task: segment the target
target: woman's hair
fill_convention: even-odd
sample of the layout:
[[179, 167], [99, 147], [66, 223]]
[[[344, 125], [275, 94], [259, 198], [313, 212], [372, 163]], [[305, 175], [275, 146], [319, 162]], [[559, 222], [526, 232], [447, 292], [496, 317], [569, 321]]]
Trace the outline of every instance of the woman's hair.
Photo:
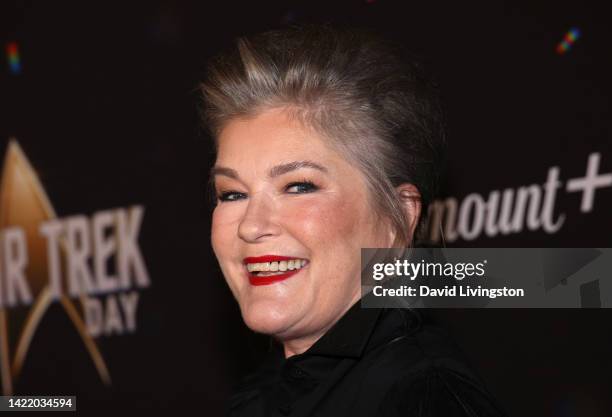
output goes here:
[[201, 86], [204, 100], [203, 111], [204, 123], [215, 139], [227, 122], [236, 118], [250, 117], [271, 108], [284, 108], [305, 126], [311, 128], [324, 137], [333, 148], [359, 168], [366, 178], [371, 205], [379, 219], [390, 219], [397, 232], [395, 247], [411, 246], [408, 225], [395, 187], [405, 182], [415, 184], [421, 195], [422, 213], [427, 213], [428, 206], [437, 191], [445, 139], [437, 88], [425, 75], [418, 63], [405, 57], [401, 48], [368, 32], [317, 25], [311, 25], [267, 32], [237, 39], [235, 47], [210, 61], [206, 79]]

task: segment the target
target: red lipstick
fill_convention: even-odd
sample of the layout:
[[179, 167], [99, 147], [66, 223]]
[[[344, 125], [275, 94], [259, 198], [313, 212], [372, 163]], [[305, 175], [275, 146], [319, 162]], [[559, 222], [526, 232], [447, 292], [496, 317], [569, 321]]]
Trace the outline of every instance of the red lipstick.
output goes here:
[[[302, 268], [292, 270], [288, 270], [284, 273], [267, 276], [259, 276], [248, 271], [246, 271], [249, 282], [253, 285], [267, 285], [284, 280], [300, 272], [305, 267], [309, 264], [305, 264]], [[292, 260], [302, 258], [271, 255], [264, 255], [264, 256], [244, 258], [243, 262], [245, 266], [250, 263], [278, 262]]]
[[243, 262], [246, 266], [247, 263], [254, 263], [275, 262], [286, 261], [294, 259], [301, 259], [296, 257], [291, 257], [271, 255], [263, 255], [265, 256], [254, 257], [250, 257], [244, 258]]

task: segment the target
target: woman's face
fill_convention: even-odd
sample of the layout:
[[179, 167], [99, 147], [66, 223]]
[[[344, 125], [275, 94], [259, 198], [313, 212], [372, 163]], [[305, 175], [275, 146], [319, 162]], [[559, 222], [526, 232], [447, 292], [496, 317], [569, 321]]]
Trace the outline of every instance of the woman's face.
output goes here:
[[311, 338], [313, 343], [338, 320], [349, 307], [360, 298], [360, 248], [365, 247], [388, 247], [393, 239], [388, 229], [376, 223], [376, 217], [370, 205], [363, 175], [346, 160], [326, 145], [323, 138], [290, 118], [280, 109], [266, 111], [253, 118], [233, 120], [226, 125], [219, 136], [218, 156], [213, 171], [218, 204], [213, 212], [212, 231], [212, 246], [226, 280], [239, 305], [246, 324], [255, 331], [276, 336], [281, 341]]

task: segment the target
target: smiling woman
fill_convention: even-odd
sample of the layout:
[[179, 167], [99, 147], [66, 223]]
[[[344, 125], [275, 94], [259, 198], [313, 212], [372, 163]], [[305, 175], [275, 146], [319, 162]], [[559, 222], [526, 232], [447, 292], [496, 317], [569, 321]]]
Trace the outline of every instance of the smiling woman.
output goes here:
[[429, 415], [502, 415], [476, 375], [468, 368], [461, 356], [438, 330], [421, 325], [419, 314], [405, 309], [361, 309], [360, 260], [361, 248], [407, 247], [412, 244], [418, 225], [436, 189], [444, 135], [435, 90], [416, 65], [401, 61], [398, 50], [373, 35], [318, 26], [266, 33], [238, 41], [237, 47], [212, 61], [203, 87], [204, 117], [215, 141], [216, 159], [210, 174], [215, 196], [211, 235], [212, 245], [223, 274], [240, 307], [244, 321], [252, 330], [272, 336], [271, 354], [257, 374], [248, 378], [232, 399], [231, 414], [252, 417], [290, 414], [326, 416]]
[[[283, 108], [262, 111], [258, 116], [229, 121], [218, 137], [219, 145], [215, 169], [215, 187], [219, 201], [213, 213], [212, 244], [224, 275], [241, 308], [246, 324], [255, 331], [274, 335], [284, 341], [285, 353], [289, 356], [303, 352], [325, 333], [360, 297], [360, 247], [390, 247], [394, 235], [389, 227], [381, 227], [367, 201], [367, 189], [362, 173], [326, 144], [320, 135], [304, 127]], [[304, 260], [304, 266], [287, 274], [282, 258]], [[261, 269], [280, 269], [265, 280], [247, 269]], [[263, 287], [255, 284], [264, 282], [277, 284]]]

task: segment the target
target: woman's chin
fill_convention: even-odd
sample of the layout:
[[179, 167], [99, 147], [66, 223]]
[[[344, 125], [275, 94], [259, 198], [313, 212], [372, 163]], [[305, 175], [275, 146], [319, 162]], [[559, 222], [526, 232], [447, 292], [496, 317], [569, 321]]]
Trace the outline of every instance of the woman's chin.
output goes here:
[[250, 329], [258, 333], [273, 335], [277, 335], [286, 332], [294, 323], [299, 315], [298, 308], [295, 302], [282, 302], [267, 300], [262, 300], [255, 302], [251, 302], [246, 305], [241, 305], [242, 316], [245, 323]]

